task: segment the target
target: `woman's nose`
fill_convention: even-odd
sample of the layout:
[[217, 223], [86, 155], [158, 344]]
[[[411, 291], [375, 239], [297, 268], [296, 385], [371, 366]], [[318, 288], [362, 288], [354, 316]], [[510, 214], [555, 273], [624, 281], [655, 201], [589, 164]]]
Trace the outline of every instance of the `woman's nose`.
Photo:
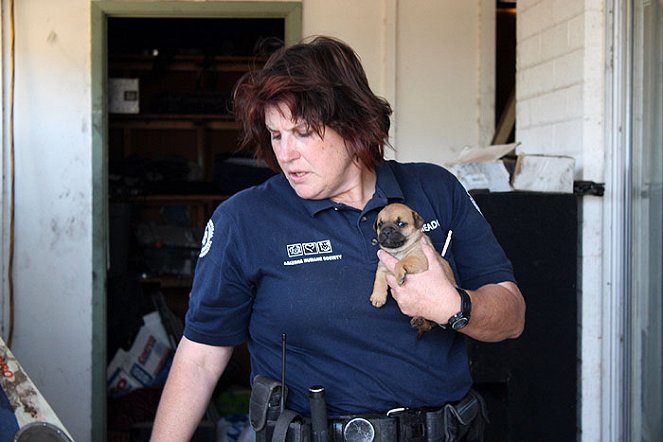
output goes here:
[[299, 156], [299, 152], [296, 145], [295, 141], [289, 136], [282, 136], [281, 140], [279, 140], [278, 147], [275, 146], [275, 151], [277, 158], [280, 162], [288, 162], [297, 159]]

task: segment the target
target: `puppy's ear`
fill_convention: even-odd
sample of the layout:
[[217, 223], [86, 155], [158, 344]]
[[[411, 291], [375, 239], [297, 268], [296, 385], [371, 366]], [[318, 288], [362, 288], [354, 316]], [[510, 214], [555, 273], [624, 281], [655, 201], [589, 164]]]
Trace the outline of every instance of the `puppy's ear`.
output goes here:
[[373, 226], [374, 231], [376, 231], [377, 233], [379, 220], [379, 214], [376, 218], [376, 219]]
[[414, 221], [414, 224], [417, 229], [420, 229], [422, 226], [423, 228], [424, 220], [418, 213], [413, 210], [412, 212], [412, 216]]

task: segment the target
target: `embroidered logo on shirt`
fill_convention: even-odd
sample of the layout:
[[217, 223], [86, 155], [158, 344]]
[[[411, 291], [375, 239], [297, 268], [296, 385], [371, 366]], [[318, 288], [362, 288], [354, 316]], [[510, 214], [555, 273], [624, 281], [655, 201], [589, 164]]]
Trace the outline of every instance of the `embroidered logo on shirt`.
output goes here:
[[202, 240], [202, 247], [199, 256], [201, 258], [205, 256], [209, 251], [211, 247], [212, 243], [212, 239], [214, 234], [214, 222], [210, 219], [207, 224], [205, 228], [204, 233]]
[[436, 219], [433, 220], [423, 225], [421, 230], [424, 232], [429, 232], [436, 229], [440, 227], [440, 222]]
[[292, 258], [293, 257], [308, 255], [313, 255], [331, 253], [333, 252], [332, 246], [330, 240], [324, 240], [315, 242], [299, 243], [291, 244], [287, 245], [288, 256]]
[[288, 258], [296, 258], [284, 261], [284, 265], [288, 266], [315, 262], [332, 261], [342, 259], [342, 255], [330, 255], [333, 251], [331, 240], [323, 240], [321, 241], [288, 244], [286, 247]]

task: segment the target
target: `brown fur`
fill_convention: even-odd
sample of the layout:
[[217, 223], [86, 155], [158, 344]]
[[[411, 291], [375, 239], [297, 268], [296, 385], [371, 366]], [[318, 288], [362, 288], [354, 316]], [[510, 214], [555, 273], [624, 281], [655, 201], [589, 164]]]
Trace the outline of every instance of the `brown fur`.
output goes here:
[[[406, 275], [422, 272], [428, 270], [428, 261], [421, 247], [420, 239], [426, 236], [421, 229], [424, 223], [423, 218], [415, 211], [403, 204], [395, 203], [387, 205], [378, 215], [374, 227], [378, 236], [378, 241], [381, 248], [389, 253], [399, 260], [395, 266], [394, 273], [398, 285], [402, 285], [405, 281]], [[374, 307], [381, 308], [386, 302], [389, 289], [386, 278], [389, 271], [383, 263], [379, 262], [376, 273], [373, 291], [370, 300]], [[410, 322], [412, 326], [417, 329], [417, 336], [421, 336], [436, 325], [422, 317], [413, 317]], [[455, 279], [447, 260], [442, 260], [447, 277], [455, 284]]]

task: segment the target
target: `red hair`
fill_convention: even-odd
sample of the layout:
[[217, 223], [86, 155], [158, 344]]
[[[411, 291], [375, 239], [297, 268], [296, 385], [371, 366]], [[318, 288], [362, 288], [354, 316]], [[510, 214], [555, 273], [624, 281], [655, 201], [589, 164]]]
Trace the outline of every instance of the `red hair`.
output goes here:
[[255, 148], [256, 156], [276, 171], [280, 170], [272, 148], [270, 134], [265, 125], [265, 107], [285, 104], [289, 109], [294, 121], [305, 121], [318, 135], [323, 136], [325, 126], [334, 129], [345, 141], [350, 154], [359, 158], [367, 169], [373, 170], [383, 161], [384, 147], [388, 142], [391, 108], [387, 101], [373, 94], [358, 55], [345, 43], [329, 37], [317, 37], [309, 43], [303, 43], [280, 49], [272, 55], [262, 69], [245, 74], [235, 86], [233, 94], [233, 111], [236, 119], [242, 123], [243, 133], [240, 142], [242, 148]]

